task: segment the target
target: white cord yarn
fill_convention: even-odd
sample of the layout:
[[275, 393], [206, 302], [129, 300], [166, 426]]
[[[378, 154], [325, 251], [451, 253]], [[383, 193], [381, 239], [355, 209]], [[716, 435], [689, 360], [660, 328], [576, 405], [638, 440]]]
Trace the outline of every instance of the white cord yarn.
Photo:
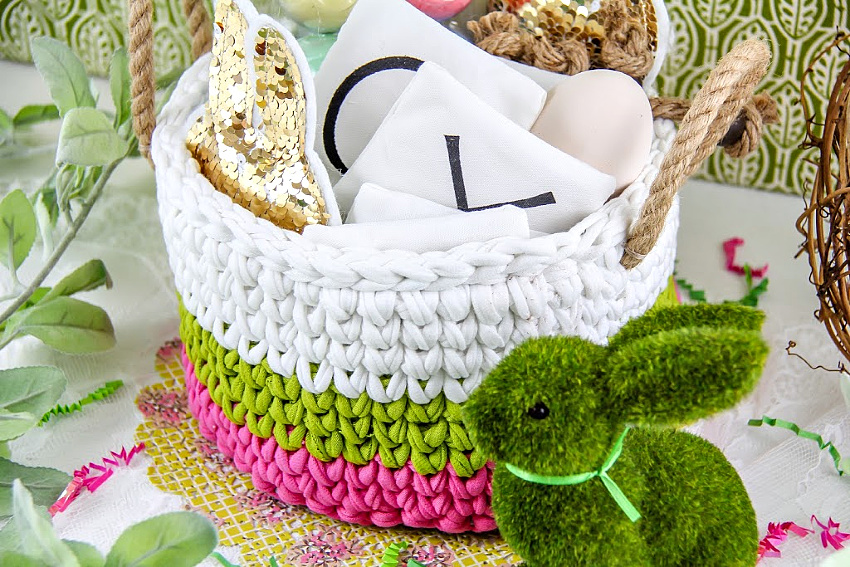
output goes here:
[[[408, 394], [414, 403], [425, 404], [443, 392], [450, 401], [462, 403], [509, 350], [530, 337], [558, 334], [577, 335], [602, 345], [628, 320], [645, 312], [665, 287], [673, 269], [678, 221], [678, 199], [673, 205], [658, 244], [638, 267], [628, 272], [619, 263], [629, 225], [635, 221], [676, 131], [671, 121], [656, 121], [652, 155], [639, 179], [621, 194], [567, 232], [531, 239], [505, 238], [482, 243], [469, 243], [445, 252], [417, 253], [360, 249], [333, 249], [311, 243], [295, 232], [286, 231], [258, 218], [210, 185], [185, 147], [187, 131], [207, 97], [208, 56], [200, 59], [185, 73], [161, 115], [153, 140], [160, 217], [176, 286], [188, 311], [227, 349], [236, 349], [243, 359], [254, 366], [267, 357], [272, 370], [288, 377], [295, 371], [303, 388], [319, 394], [333, 384], [344, 396], [355, 398], [365, 391], [374, 400], [385, 404]], [[386, 387], [379, 377], [391, 377]], [[314, 377], [311, 363], [319, 366]]]

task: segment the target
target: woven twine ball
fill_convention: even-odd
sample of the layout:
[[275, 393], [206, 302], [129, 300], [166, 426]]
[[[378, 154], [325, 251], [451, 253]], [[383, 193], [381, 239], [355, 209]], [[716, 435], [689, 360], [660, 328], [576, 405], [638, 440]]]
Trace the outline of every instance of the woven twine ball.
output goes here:
[[815, 313], [816, 318], [825, 324], [830, 335], [844, 356], [850, 361], [850, 329], [848, 325], [850, 313], [850, 243], [850, 153], [850, 58], [849, 56], [837, 76], [823, 120], [819, 121], [806, 98], [807, 81], [818, 61], [835, 49], [846, 55], [850, 46], [850, 34], [840, 34], [833, 43], [818, 55], [803, 75], [801, 87], [801, 101], [807, 124], [806, 140], [801, 147], [819, 150], [819, 160], [810, 160], [818, 168], [811, 190], [809, 205], [797, 222], [797, 228], [806, 238], [803, 248], [808, 254], [812, 272], [810, 280], [816, 288], [821, 307]]

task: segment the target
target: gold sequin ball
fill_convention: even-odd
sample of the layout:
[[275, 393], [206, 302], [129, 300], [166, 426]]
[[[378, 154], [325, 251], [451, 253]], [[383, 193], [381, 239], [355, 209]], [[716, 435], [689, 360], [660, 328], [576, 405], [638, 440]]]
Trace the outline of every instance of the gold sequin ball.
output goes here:
[[517, 15], [521, 20], [524, 26], [539, 37], [545, 37], [552, 41], [571, 39], [592, 43], [595, 39], [597, 44], [605, 37], [605, 29], [598, 20], [595, 13], [591, 14], [585, 5], [579, 5], [576, 1], [554, 0], [535, 0], [525, 4], [517, 10]]
[[[186, 146], [199, 163], [201, 171], [216, 189], [228, 195], [238, 204], [283, 228], [300, 232], [309, 224], [327, 224], [330, 216], [325, 210], [325, 202], [306, 155], [306, 100], [301, 74], [294, 55], [284, 36], [274, 27], [262, 27], [250, 42], [246, 36], [249, 22], [233, 0], [218, 0], [215, 12], [215, 30], [210, 67], [209, 98], [204, 113], [190, 130]], [[249, 53], [253, 55], [253, 77], [249, 70]]]
[[647, 30], [649, 38], [649, 49], [654, 53], [657, 48], [657, 18], [652, 0], [603, 0], [599, 11], [590, 12], [587, 6], [574, 0], [531, 0], [524, 2], [520, 0], [490, 0], [489, 7], [490, 11], [508, 11], [517, 15], [523, 27], [538, 37], [545, 38], [553, 43], [574, 39], [586, 44], [591, 60], [598, 56], [602, 42], [606, 39], [609, 30], [626, 22], [629, 27], [641, 27]]

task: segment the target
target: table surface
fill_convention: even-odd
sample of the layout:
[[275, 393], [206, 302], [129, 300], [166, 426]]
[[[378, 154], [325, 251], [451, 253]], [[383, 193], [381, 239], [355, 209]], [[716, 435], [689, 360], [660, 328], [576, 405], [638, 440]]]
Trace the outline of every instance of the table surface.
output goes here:
[[[773, 349], [757, 390], [737, 407], [691, 427], [720, 447], [739, 471], [753, 499], [762, 536], [769, 522], [792, 521], [808, 527], [812, 514], [824, 520], [830, 517], [850, 528], [850, 494], [846, 481], [838, 476], [826, 451], [819, 451], [815, 443], [794, 437], [786, 430], [747, 427], [747, 420], [764, 414], [792, 421], [822, 435], [850, 456], [850, 447], [844, 445], [850, 425], [837, 374], [812, 370], [784, 350], [790, 339], [813, 365], [836, 366], [842, 358], [813, 314], [818, 306], [805, 255], [795, 258], [803, 240], [794, 225], [805, 204], [801, 198], [691, 181], [682, 189], [677, 274], [706, 292], [710, 302], [741, 298], [745, 290], [743, 279], [725, 271], [721, 242], [734, 236], [745, 239], [738, 260], [757, 266], [769, 264], [769, 289], [759, 304], [768, 313], [764, 332]], [[91, 258], [103, 259], [114, 281], [113, 289], [88, 292], [84, 298], [106, 308], [116, 328], [117, 347], [108, 353], [82, 356], [60, 355], [32, 339], [17, 340], [0, 353], [0, 366], [51, 364], [64, 368], [70, 383], [62, 402], [73, 401], [109, 380], [122, 379], [128, 385], [107, 402], [88, 406], [84, 412], [58, 419], [12, 443], [13, 459], [28, 465], [52, 466], [69, 472], [119, 447], [133, 445], [134, 430], [141, 420], [133, 401], [139, 388], [157, 381], [152, 362], [159, 345], [177, 335], [177, 305], [156, 212], [153, 174], [143, 159], [122, 163], [83, 230], [54, 273], [62, 274]], [[127, 525], [165, 511], [184, 509], [180, 498], [161, 493], [147, 481], [144, 457], [53, 521], [62, 537], [92, 542], [105, 551]], [[25, 104], [50, 103], [45, 86], [32, 67], [0, 61], [0, 107], [11, 113]], [[762, 565], [816, 565], [829, 554], [816, 538], [791, 538], [782, 546], [783, 558], [763, 560]], [[53, 161], [48, 152], [15, 162], [0, 161], [0, 188], [24, 187]], [[108, 84], [95, 81], [104, 105], [108, 104]], [[22, 269], [24, 278], [33, 272], [34, 262], [28, 261]]]

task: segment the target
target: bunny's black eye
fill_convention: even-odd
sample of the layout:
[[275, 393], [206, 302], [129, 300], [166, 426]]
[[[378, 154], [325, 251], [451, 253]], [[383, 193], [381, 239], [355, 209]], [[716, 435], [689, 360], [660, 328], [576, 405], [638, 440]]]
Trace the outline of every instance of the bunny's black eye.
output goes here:
[[531, 418], [540, 420], [541, 419], [545, 419], [549, 414], [549, 408], [542, 402], [537, 402], [535, 405], [528, 409], [527, 413]]

